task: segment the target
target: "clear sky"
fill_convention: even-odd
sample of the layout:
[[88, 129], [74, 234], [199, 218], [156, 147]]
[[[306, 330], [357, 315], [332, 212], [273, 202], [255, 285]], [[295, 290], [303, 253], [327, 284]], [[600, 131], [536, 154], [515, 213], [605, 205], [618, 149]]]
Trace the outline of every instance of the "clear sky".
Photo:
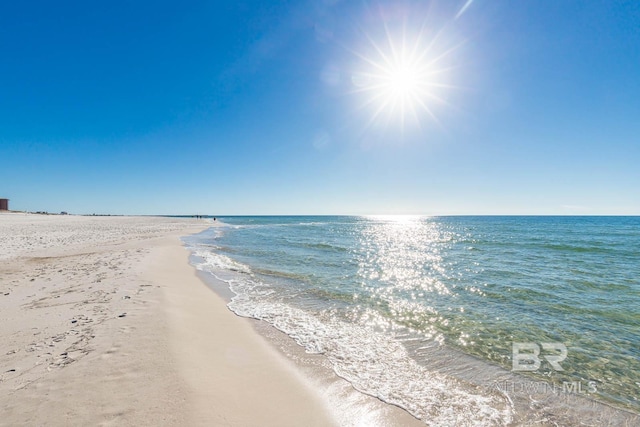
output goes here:
[[521, 0], [373, 1], [339, 0], [289, 1], [24, 1], [0, 2], [0, 197], [10, 198], [12, 209], [124, 214], [578, 214], [640, 214], [640, 2], [635, 0]]

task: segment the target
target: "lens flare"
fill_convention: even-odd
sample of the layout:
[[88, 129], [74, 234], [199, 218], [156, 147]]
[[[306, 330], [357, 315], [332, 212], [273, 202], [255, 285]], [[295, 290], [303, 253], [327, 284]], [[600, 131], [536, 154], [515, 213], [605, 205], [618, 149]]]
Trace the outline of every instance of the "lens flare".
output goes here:
[[393, 26], [382, 19], [379, 27], [370, 32], [363, 31], [365, 42], [359, 51], [352, 51], [360, 61], [352, 78], [354, 90], [362, 98], [361, 109], [370, 113], [366, 129], [381, 122], [386, 124], [397, 123], [403, 128], [410, 123], [418, 125], [430, 121], [440, 125], [436, 112], [442, 107], [451, 105], [446, 101], [447, 91], [456, 87], [451, 84], [451, 72], [454, 68], [453, 53], [462, 46], [463, 42], [447, 34], [443, 27], [436, 28], [426, 23], [413, 27], [405, 20], [402, 25]]

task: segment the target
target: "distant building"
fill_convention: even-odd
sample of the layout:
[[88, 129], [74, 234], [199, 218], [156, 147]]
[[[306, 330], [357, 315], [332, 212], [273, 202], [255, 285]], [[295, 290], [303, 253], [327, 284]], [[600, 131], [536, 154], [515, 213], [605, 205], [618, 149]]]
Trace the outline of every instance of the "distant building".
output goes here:
[[9, 210], [9, 199], [0, 199], [0, 210]]

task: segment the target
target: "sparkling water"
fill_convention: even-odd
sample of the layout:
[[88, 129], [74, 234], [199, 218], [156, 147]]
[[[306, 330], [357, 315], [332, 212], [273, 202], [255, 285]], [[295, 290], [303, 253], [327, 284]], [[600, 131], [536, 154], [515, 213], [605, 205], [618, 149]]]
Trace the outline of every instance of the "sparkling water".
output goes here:
[[[640, 409], [640, 217], [303, 217], [221, 217], [223, 225], [187, 239], [197, 267], [226, 282], [234, 295], [228, 307], [237, 314], [266, 321], [282, 331], [310, 352], [326, 355], [336, 373], [353, 384], [354, 388], [401, 407], [434, 425], [499, 425], [546, 416], [549, 421], [579, 420], [582, 413], [603, 414], [597, 402], [604, 402], [613, 419], [638, 421], [632, 414]], [[513, 361], [516, 350], [524, 362]]]

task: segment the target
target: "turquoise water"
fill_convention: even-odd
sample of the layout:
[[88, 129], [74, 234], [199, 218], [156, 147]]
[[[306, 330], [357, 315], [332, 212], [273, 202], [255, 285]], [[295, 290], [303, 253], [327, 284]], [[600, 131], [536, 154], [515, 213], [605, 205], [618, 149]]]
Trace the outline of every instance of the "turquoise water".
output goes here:
[[[520, 386], [495, 387], [498, 382], [548, 384], [548, 390], [562, 390], [588, 398], [572, 403], [574, 412], [596, 400], [638, 413], [640, 407], [640, 217], [230, 217], [221, 219], [225, 226], [209, 230], [189, 240], [200, 268], [226, 282], [235, 295], [228, 307], [239, 315], [265, 320], [289, 335], [309, 352], [326, 354], [337, 374], [351, 382], [357, 389], [404, 408], [420, 419], [441, 420], [442, 425], [469, 419], [469, 425], [499, 425], [514, 421], [519, 399], [530, 399], [521, 405], [532, 409], [531, 392], [523, 393]], [[536, 371], [513, 372], [513, 343], [531, 343], [540, 349], [540, 366]], [[559, 371], [543, 357], [560, 355], [560, 351], [541, 348], [542, 343], [559, 343], [567, 350]], [[459, 408], [448, 414], [443, 407]]]

